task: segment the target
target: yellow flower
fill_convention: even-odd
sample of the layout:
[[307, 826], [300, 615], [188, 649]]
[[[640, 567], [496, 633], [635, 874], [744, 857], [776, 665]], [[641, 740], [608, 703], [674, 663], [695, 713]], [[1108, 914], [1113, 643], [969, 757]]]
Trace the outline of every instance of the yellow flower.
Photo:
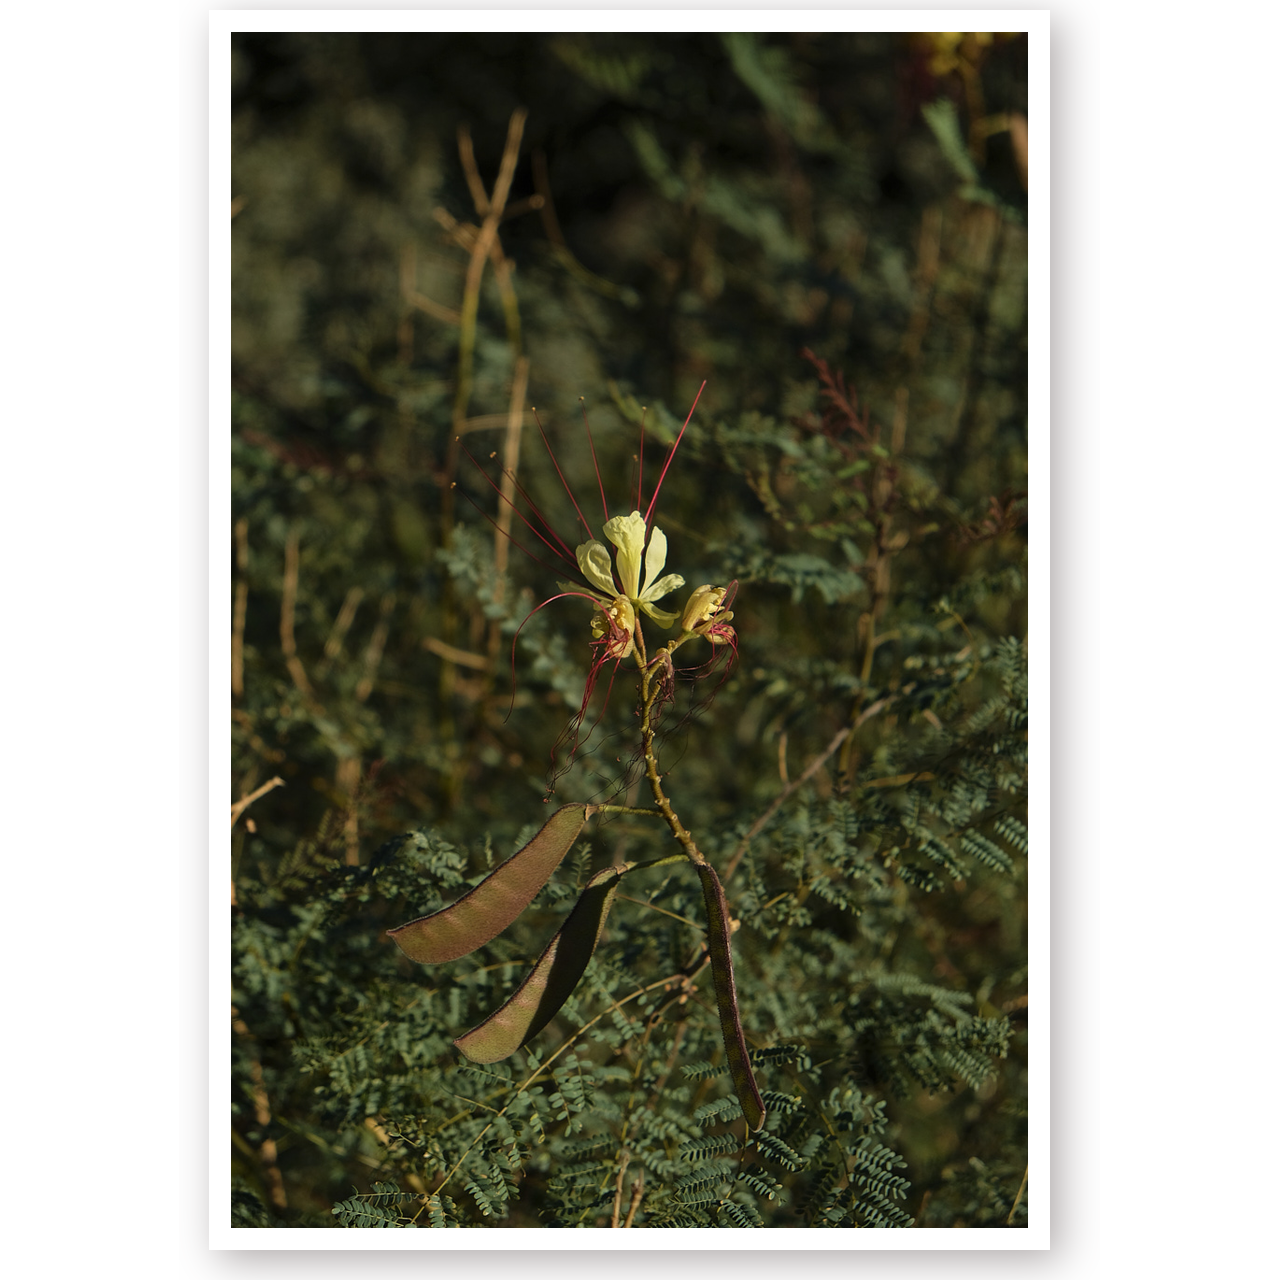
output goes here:
[[[665, 627], [673, 626], [680, 616], [658, 608], [655, 602], [684, 585], [684, 578], [676, 573], [658, 577], [666, 563], [667, 541], [665, 534], [655, 526], [650, 533], [641, 513], [637, 509], [629, 515], [613, 517], [604, 524], [604, 534], [615, 547], [618, 584], [614, 581], [613, 566], [608, 547], [594, 539], [576, 548], [576, 559], [585, 578], [605, 594], [601, 599], [602, 604], [615, 606], [620, 602], [628, 603], [628, 611], [639, 610]], [[614, 619], [621, 625], [624, 618]], [[635, 613], [630, 612], [632, 625]]]

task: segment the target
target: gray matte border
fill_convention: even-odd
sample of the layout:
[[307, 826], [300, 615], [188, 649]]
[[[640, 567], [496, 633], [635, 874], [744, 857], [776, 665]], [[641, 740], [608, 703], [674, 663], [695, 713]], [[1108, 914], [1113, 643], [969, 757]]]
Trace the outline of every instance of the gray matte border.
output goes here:
[[[1098, 1274], [1098, 1100], [1098, 903], [1100, 824], [1098, 797], [1098, 460], [1100, 429], [1098, 148], [1100, 141], [1100, 14], [1097, 2], [1052, 9], [1053, 165], [1052, 317], [1055, 339], [1057, 431], [1051, 442], [1051, 492], [1059, 536], [1052, 550], [1054, 639], [1052, 743], [1058, 804], [1049, 824], [1059, 854], [1052, 883], [1053, 1025], [1052, 1171], [1056, 1243], [1050, 1251], [948, 1251], [946, 1268], [960, 1280], [1021, 1280], [1028, 1275], [1070, 1280]], [[209, 603], [209, 233], [209, 7], [179, 3], [179, 981], [179, 1207], [179, 1276], [244, 1280], [349, 1280], [358, 1252], [209, 1251], [209, 1217], [209, 930], [206, 895], [209, 848]], [[442, 1250], [418, 1257], [422, 1266], [439, 1255], [466, 1268], [468, 1275], [611, 1276], [611, 1280], [636, 1280], [679, 1259], [678, 1271], [693, 1274], [718, 1255], [699, 1251], [485, 1253]], [[874, 1265], [881, 1280], [934, 1280], [939, 1251], [804, 1251], [840, 1269]], [[233, 5], [240, 9], [545, 9], [526, 0], [490, 5], [316, 4]], [[731, 1254], [732, 1271], [748, 1280], [776, 1271], [786, 1243]], [[779, 7], [698, 0], [698, 8], [742, 10]], [[557, 3], [555, 8], [599, 10], [601, 5]], [[923, 8], [884, 0], [876, 9]], [[849, 9], [808, 0], [805, 9]], [[626, 8], [672, 8], [626, 0]]]

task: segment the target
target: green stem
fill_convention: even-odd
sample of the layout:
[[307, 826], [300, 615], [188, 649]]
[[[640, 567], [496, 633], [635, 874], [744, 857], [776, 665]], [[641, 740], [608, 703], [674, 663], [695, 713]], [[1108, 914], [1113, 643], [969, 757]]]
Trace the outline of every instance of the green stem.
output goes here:
[[697, 846], [692, 836], [680, 821], [664, 791], [658, 769], [654, 743], [656, 732], [653, 717], [654, 707], [661, 689], [655, 678], [664, 653], [669, 662], [671, 653], [685, 640], [683, 636], [658, 651], [652, 662], [646, 662], [636, 655], [642, 682], [642, 701], [641, 728], [645, 771], [658, 809], [690, 861], [696, 865], [705, 863], [706, 859]]
[[663, 788], [655, 750], [654, 707], [662, 691], [662, 674], [670, 665], [672, 652], [692, 636], [687, 632], [658, 651], [651, 663], [636, 655], [642, 682], [641, 730], [646, 774], [656, 805], [688, 859], [695, 865], [702, 884], [708, 923], [708, 947], [727, 1062], [749, 1132], [760, 1129], [767, 1115], [750, 1064], [737, 999], [731, 952], [731, 918], [719, 877], [675, 812]]

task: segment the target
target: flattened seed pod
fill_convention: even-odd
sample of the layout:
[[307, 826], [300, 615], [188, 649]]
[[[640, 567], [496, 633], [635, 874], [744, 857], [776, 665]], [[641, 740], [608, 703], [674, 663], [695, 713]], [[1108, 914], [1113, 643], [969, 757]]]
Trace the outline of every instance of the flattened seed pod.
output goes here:
[[697, 864], [697, 871], [701, 880], [708, 917], [708, 948], [726, 1056], [735, 1090], [750, 1131], [761, 1129], [766, 1117], [766, 1111], [751, 1068], [738, 1008], [730, 945], [729, 912], [721, 883], [715, 871], [708, 863]]
[[414, 961], [426, 964], [442, 963], [466, 955], [493, 939], [515, 921], [541, 889], [570, 850], [594, 807], [575, 803], [558, 809], [532, 840], [451, 906], [388, 931], [388, 936]]
[[502, 1060], [536, 1036], [554, 1016], [578, 984], [596, 947], [619, 883], [631, 864], [605, 868], [590, 879], [562, 928], [555, 935], [526, 979], [505, 1003], [478, 1026], [454, 1042], [467, 1058], [482, 1065]]

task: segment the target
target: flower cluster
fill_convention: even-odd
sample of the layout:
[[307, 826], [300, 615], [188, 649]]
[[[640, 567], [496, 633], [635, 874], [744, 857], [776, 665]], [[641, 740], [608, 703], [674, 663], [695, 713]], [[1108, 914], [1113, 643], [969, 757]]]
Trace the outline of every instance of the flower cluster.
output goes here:
[[[582, 704], [560, 741], [570, 743], [570, 755], [577, 750], [580, 729], [599, 677], [607, 663], [617, 665], [638, 652], [641, 662], [661, 661], [672, 669], [670, 650], [694, 636], [705, 638], [713, 647], [712, 667], [725, 646], [736, 655], [736, 635], [729, 623], [734, 616], [729, 608], [737, 583], [722, 587], [705, 584], [691, 593], [682, 612], [664, 610], [657, 603], [686, 584], [681, 574], [665, 573], [668, 546], [665, 534], [651, 519], [668, 470], [697, 406], [697, 397], [667, 457], [646, 508], [642, 514], [643, 466], [643, 426], [641, 438], [640, 471], [634, 495], [636, 507], [628, 514], [609, 518], [602, 479], [596, 469], [605, 517], [601, 531], [614, 550], [592, 535], [592, 530], [562, 472], [535, 411], [535, 420], [555, 470], [589, 539], [570, 553], [569, 545], [511, 476], [512, 483], [529, 506], [532, 521], [494, 481], [485, 477], [531, 533], [561, 562], [576, 566], [586, 585], [560, 581], [561, 592], [539, 603], [534, 612], [565, 596], [583, 597], [595, 606], [591, 621], [593, 659], [589, 667]], [[680, 625], [679, 638], [652, 656], [645, 645], [640, 621], [642, 614], [667, 629]], [[545, 563], [506, 532], [507, 538], [539, 564]], [[513, 679], [515, 642], [511, 644]]]
[[575, 548], [577, 561], [584, 578], [604, 594], [586, 593], [600, 606], [592, 620], [592, 634], [597, 640], [606, 639], [605, 654], [606, 658], [626, 658], [633, 652], [636, 611], [642, 612], [669, 629], [677, 620], [678, 615], [658, 608], [656, 602], [684, 585], [684, 579], [679, 573], [658, 577], [666, 564], [667, 540], [660, 527], [649, 530], [641, 513], [635, 509], [630, 515], [613, 517], [604, 524], [603, 532], [616, 549], [617, 581], [607, 546], [593, 539]]

